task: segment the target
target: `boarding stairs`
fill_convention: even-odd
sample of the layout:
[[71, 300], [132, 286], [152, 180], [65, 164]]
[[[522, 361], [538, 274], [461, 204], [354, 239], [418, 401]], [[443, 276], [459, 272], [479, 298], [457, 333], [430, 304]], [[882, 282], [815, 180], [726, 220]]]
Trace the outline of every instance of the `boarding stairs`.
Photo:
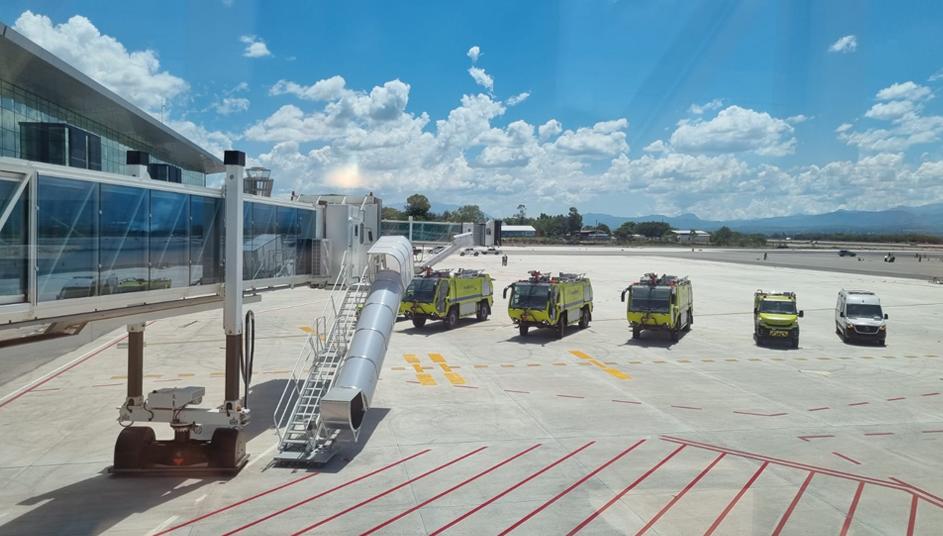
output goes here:
[[[336, 280], [324, 315], [316, 320], [314, 328], [310, 333], [274, 412], [274, 421], [278, 442], [278, 451], [274, 457], [276, 462], [311, 462], [318, 463], [329, 460], [337, 444], [339, 431], [327, 429], [323, 424], [320, 413], [320, 404], [323, 397], [331, 388], [346, 358], [349, 346], [354, 333], [360, 312], [366, 300], [370, 286], [367, 276], [367, 268], [355, 276], [345, 254], [340, 273]], [[326, 330], [328, 314], [332, 317], [331, 328]]]

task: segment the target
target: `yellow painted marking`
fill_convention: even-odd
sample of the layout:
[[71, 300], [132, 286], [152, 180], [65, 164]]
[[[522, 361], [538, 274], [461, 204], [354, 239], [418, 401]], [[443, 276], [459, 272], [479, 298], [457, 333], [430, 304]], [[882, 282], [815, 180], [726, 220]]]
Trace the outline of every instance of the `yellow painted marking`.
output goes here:
[[851, 357], [845, 356], [844, 357], [840, 357], [840, 359], [844, 360], [848, 360], [852, 358]]
[[607, 373], [617, 378], [622, 380], [626, 380], [631, 378], [630, 376], [614, 368], [609, 367], [602, 369]]
[[762, 360], [758, 358], [757, 358], [749, 358], [748, 360], [753, 362], [757, 362]]
[[691, 361], [686, 359], [682, 359], [677, 361], [680, 363], [690, 363]]
[[392, 367], [392, 370], [399, 371], [405, 371], [406, 369], [405, 367], [399, 366], [396, 366]]
[[538, 363], [530, 363], [526, 365], [529, 367], [541, 367], [542, 365]]
[[608, 365], [617, 365], [620, 363], [616, 362], [609, 361], [605, 362]]
[[659, 364], [663, 364], [667, 362], [668, 361], [662, 360], [655, 360], [654, 363]]
[[802, 357], [798, 357], [794, 359], [797, 359], [795, 360], [802, 361], [807, 361], [807, 358]]
[[591, 364], [587, 362], [577, 362], [579, 363], [575, 363], [579, 366], [591, 366]]
[[600, 368], [607, 368], [602, 363], [595, 359], [590, 358], [589, 361], [591, 363], [596, 366]]
[[[893, 356], [883, 356], [883, 358], [888, 359], [894, 359], [897, 357]], [[909, 357], [918, 357], [916, 356], [906, 356]]]
[[418, 373], [417, 376], [418, 381], [423, 385], [432, 386], [436, 385], [436, 382], [431, 375], [423, 373]]
[[441, 364], [446, 362], [445, 358], [440, 354], [436, 353], [430, 353], [429, 356], [430, 358], [433, 362]]
[[929, 358], [933, 358], [938, 357], [936, 354], [926, 354], [925, 357]]
[[473, 366], [475, 367], [473, 368], [487, 368], [490, 366], [486, 364], [477, 364]]
[[566, 366], [567, 364], [568, 363], [558, 362], [554, 362], [553, 365], [556, 366]]
[[917, 358], [920, 356], [904, 356], [907, 358]]
[[626, 379], [630, 379], [630, 376], [612, 367], [608, 367], [596, 359], [581, 351], [577, 350], [570, 350], [571, 354], [586, 361], [583, 361], [576, 364], [580, 365], [594, 365], [607, 373], [619, 379], [625, 380]]
[[772, 358], [773, 361], [777, 361], [780, 362], [784, 361], [784, 358]]
[[163, 376], [160, 374], [147, 374], [143, 375], [143, 378], [160, 378]]
[[819, 357], [816, 359], [821, 360], [831, 360], [831, 358], [829, 357]]
[[577, 350], [570, 350], [570, 353], [579, 358], [584, 359], [593, 359], [589, 355], [581, 351]]
[[310, 334], [314, 333], [314, 329], [309, 326], [299, 326], [299, 329], [304, 332], [308, 334]]
[[213, 372], [209, 375], [212, 376], [218, 377], [222, 376], [226, 376], [224, 372]]
[[190, 373], [179, 373], [177, 376], [182, 378], [187, 377], [192, 377], [196, 374]]
[[728, 362], [736, 362], [739, 361], [735, 358], [728, 358], [724, 360]]
[[414, 363], [412, 366], [417, 374], [424, 374], [423, 369], [423, 367], [417, 363]]
[[464, 385], [465, 381], [463, 377], [457, 373], [451, 372], [445, 372], [445, 376], [448, 381], [454, 385]]
[[406, 354], [405, 353], [404, 358], [408, 363], [419, 363], [419, 361], [418, 357], [412, 354]]
[[501, 367], [506, 368], [514, 368], [514, 365], [512, 364], [501, 364]]
[[715, 361], [712, 359], [703, 359], [700, 361], [707, 363], [712, 363]]
[[873, 359], [873, 357], [871, 356], [862, 356], [862, 359]]
[[640, 361], [631, 361], [628, 363], [639, 365], [643, 363]]

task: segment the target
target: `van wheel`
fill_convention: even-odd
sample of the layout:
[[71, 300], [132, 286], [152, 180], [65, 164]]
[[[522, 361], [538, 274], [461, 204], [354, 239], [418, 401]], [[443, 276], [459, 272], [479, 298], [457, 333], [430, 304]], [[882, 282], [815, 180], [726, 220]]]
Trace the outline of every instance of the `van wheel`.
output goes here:
[[521, 337], [523, 337], [527, 336], [528, 332], [529, 326], [522, 324], [520, 325], [519, 326], [519, 333]]
[[422, 316], [416, 316], [412, 318], [412, 324], [417, 328], [421, 328], [425, 325], [426, 321], [426, 317]]
[[457, 325], [459, 319], [458, 310], [457, 306], [452, 306], [449, 310], [444, 320], [444, 324], [447, 329], [451, 329]]
[[686, 331], [690, 331], [694, 321], [693, 308], [690, 308], [687, 315], [688, 323], [685, 329]]
[[584, 307], [581, 311], [579, 325], [580, 329], [584, 329], [589, 327], [590, 323], [590, 316], [588, 307]]
[[565, 336], [567, 323], [567, 317], [566, 313], [562, 313], [558, 319], [556, 330], [556, 334], [557, 338], [561, 339]]
[[479, 321], [483, 321], [487, 319], [490, 313], [490, 308], [486, 300], [479, 303], [476, 316]]

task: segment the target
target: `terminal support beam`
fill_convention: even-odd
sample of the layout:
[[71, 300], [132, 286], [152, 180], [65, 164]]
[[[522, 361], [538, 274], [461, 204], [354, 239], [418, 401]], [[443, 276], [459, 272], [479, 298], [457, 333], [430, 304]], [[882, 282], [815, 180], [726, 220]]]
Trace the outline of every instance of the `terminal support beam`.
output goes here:
[[240, 389], [240, 364], [243, 329], [242, 311], [243, 305], [243, 200], [245, 153], [238, 151], [225, 151], [224, 162], [226, 167], [225, 192], [225, 260], [224, 311], [224, 330], [226, 335], [225, 394], [225, 403], [228, 409], [234, 409], [238, 404]]

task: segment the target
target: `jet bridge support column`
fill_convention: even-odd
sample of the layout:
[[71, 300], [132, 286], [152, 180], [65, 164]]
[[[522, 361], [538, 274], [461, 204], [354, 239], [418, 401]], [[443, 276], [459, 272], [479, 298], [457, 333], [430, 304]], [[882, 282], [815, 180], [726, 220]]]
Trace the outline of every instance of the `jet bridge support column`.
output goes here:
[[127, 400], [136, 400], [139, 404], [143, 399], [143, 359], [144, 337], [145, 323], [127, 324], [128, 338], [127, 371]]
[[242, 310], [243, 302], [243, 193], [245, 158], [245, 153], [238, 151], [226, 151], [224, 155], [224, 163], [226, 167], [225, 192], [225, 260], [224, 315], [224, 330], [226, 335], [225, 350], [225, 403], [227, 411], [233, 409], [239, 405], [240, 385], [240, 364], [243, 330]]

